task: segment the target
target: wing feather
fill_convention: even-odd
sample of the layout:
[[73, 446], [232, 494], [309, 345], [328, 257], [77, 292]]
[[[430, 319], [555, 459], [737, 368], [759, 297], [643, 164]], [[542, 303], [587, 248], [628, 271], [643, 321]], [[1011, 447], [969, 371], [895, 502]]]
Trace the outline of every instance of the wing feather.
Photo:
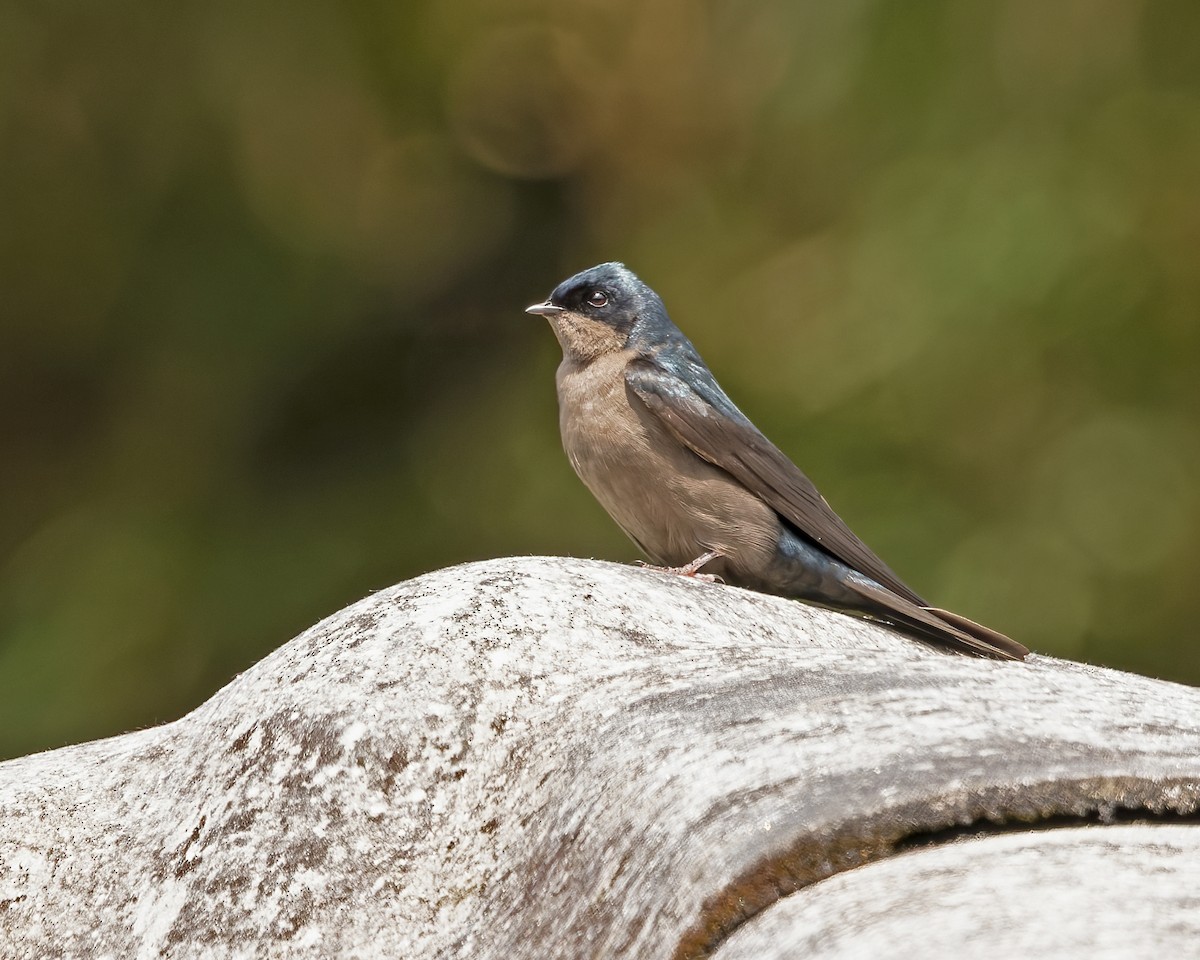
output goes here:
[[797, 532], [838, 559], [915, 605], [922, 606], [926, 603], [860, 540], [831, 508], [811, 481], [734, 406], [699, 359], [686, 356], [669, 358], [670, 366], [687, 364], [687, 380], [656, 359], [641, 357], [627, 365], [626, 381], [631, 390], [674, 435], [701, 458], [727, 472], [774, 509]]

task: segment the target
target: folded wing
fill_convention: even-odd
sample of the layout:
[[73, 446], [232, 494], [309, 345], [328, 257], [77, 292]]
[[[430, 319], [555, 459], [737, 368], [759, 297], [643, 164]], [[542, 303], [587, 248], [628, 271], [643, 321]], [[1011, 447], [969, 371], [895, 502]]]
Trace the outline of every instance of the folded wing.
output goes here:
[[765, 502], [801, 536], [879, 585], [860, 584], [865, 607], [877, 606], [882, 615], [922, 635], [984, 655], [1021, 659], [1029, 652], [1024, 646], [997, 632], [957, 614], [930, 607], [851, 531], [825, 500], [810, 480], [730, 402], [689, 344], [684, 343], [672, 356], [634, 359], [626, 368], [627, 386], [674, 435], [698, 456], [728, 473]]

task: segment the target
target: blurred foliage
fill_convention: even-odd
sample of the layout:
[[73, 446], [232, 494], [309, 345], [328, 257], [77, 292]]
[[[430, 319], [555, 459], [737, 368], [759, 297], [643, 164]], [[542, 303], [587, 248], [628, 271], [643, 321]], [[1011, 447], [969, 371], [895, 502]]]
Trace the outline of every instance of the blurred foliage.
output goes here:
[[922, 593], [1048, 652], [1197, 683], [1200, 457], [1200, 7], [1193, 0], [955, 3], [950, 0], [541, 0], [320, 4], [10, 3], [0, 16], [0, 756], [16, 754], [175, 718], [299, 630], [361, 595], [435, 567], [495, 555], [550, 552], [631, 560], [636, 553], [574, 478], [557, 444], [552, 335], [521, 310], [569, 273], [603, 259], [623, 259], [657, 288], [735, 399], [812, 476], [855, 529]]

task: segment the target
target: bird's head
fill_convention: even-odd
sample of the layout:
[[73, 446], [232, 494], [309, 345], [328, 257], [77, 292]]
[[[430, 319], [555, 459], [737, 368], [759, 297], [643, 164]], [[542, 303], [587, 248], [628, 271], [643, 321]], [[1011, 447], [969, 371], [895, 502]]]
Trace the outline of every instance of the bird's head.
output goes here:
[[586, 362], [606, 354], [626, 349], [635, 326], [644, 329], [648, 323], [667, 322], [665, 308], [657, 294], [621, 263], [611, 262], [592, 267], [573, 276], [559, 284], [545, 302], [528, 307], [526, 312], [546, 317], [562, 347], [565, 359]]

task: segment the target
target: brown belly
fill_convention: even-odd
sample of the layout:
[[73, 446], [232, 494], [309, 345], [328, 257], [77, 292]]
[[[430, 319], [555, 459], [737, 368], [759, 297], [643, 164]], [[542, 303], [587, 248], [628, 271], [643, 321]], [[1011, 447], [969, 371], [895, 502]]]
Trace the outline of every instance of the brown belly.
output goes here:
[[600, 360], [582, 371], [559, 373], [560, 425], [564, 448], [577, 474], [608, 513], [653, 563], [676, 566], [684, 564], [713, 549], [725, 557], [705, 567], [705, 571], [737, 577], [738, 571], [760, 570], [772, 558], [781, 527], [774, 511], [726, 474], [686, 449], [646, 407], [624, 387], [624, 358], [610, 370], [596, 369]]

